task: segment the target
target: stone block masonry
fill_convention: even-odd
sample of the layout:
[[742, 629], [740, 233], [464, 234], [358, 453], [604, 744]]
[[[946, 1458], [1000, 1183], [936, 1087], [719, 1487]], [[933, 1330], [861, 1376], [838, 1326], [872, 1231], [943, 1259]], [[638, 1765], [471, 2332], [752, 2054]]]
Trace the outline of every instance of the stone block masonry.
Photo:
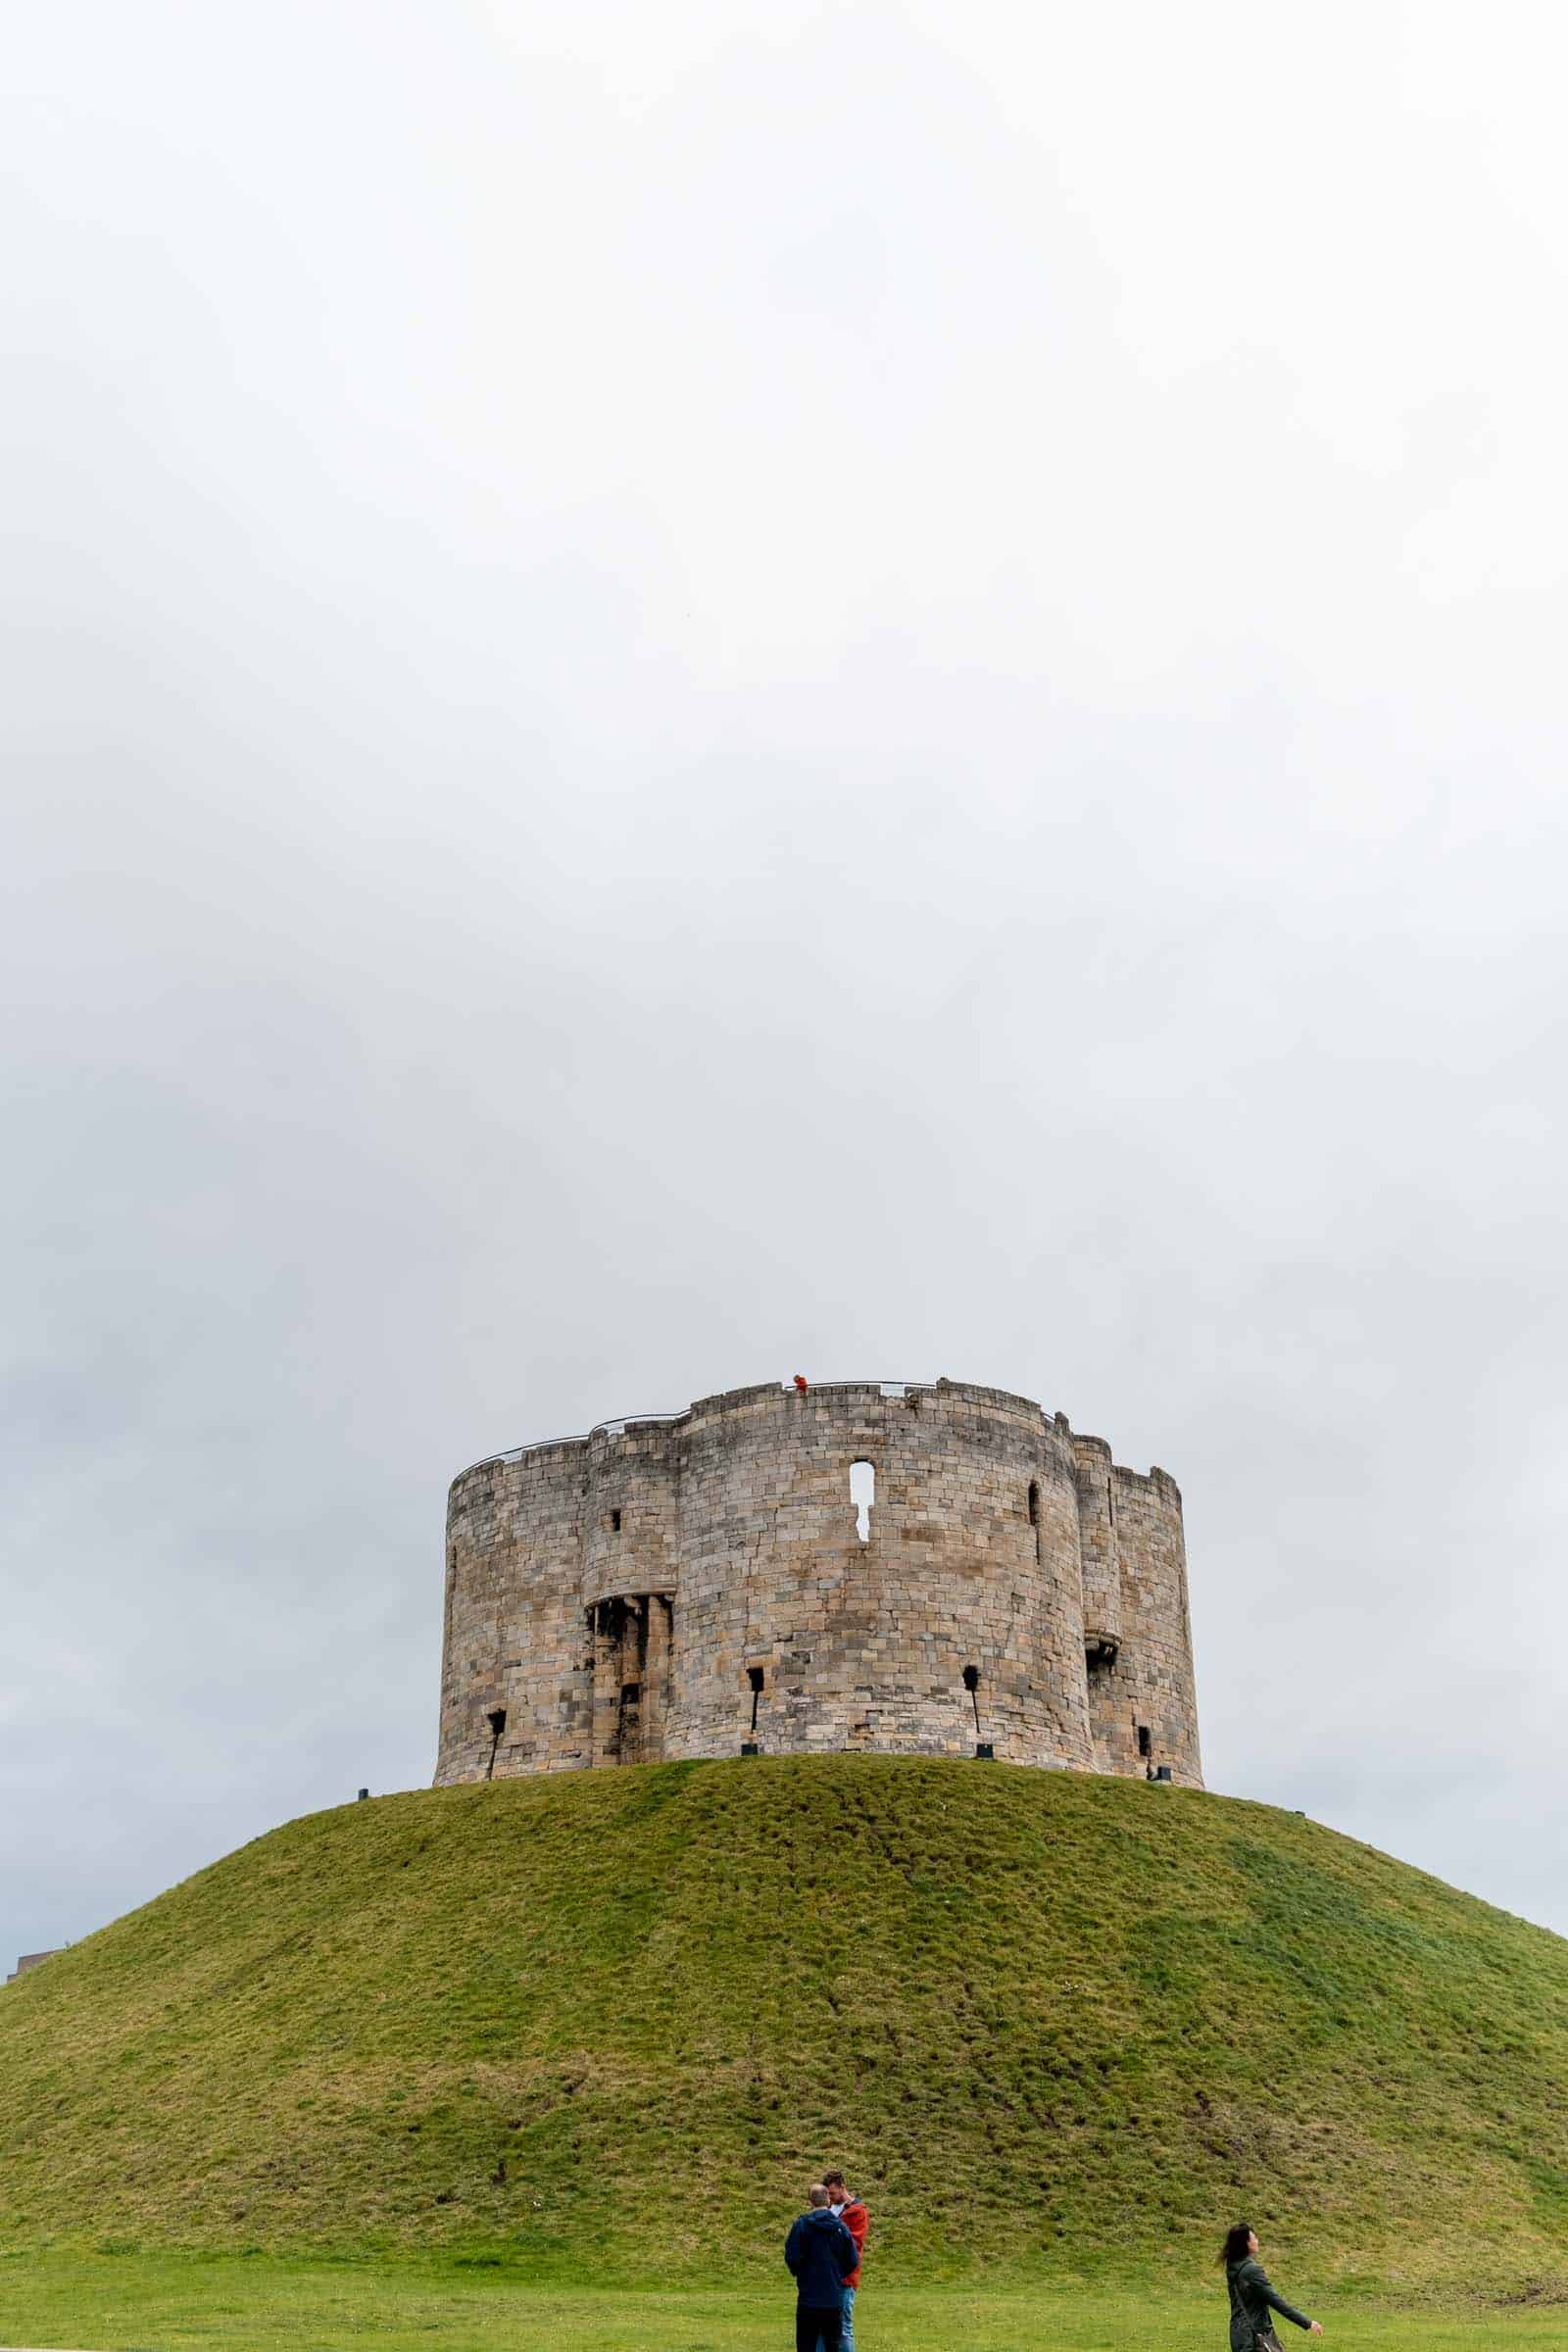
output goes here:
[[65, 1947], [52, 1947], [46, 1950], [20, 1955], [17, 1968], [6, 1977], [5, 1981], [8, 1984], [15, 1982], [22, 1976], [28, 1973], [50, 1957], [57, 1956], [58, 1950]]
[[1201, 1785], [1180, 1494], [1162, 1469], [1141, 1475], [1113, 1464], [1106, 1445], [1007, 1392], [945, 1381], [748, 1388], [702, 1399], [677, 1417], [622, 1421], [474, 1464], [450, 1490], [438, 1784], [655, 1760], [851, 1750], [996, 1758]]

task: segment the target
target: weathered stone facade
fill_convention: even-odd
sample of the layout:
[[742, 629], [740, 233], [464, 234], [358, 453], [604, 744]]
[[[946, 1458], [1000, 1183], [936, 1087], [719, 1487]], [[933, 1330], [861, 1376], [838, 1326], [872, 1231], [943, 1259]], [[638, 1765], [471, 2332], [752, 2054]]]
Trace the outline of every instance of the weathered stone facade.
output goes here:
[[1112, 1464], [1107, 1446], [1016, 1395], [942, 1380], [933, 1385], [841, 1384], [800, 1391], [765, 1385], [708, 1397], [676, 1417], [625, 1421], [477, 1463], [455, 1480], [449, 1500], [443, 1680], [437, 1784], [647, 1760], [859, 1749], [1004, 1759], [1201, 1784], [1180, 1492], [1162, 1469], [1144, 1476]]
[[19, 1956], [17, 1969], [10, 1973], [4, 1981], [8, 1984], [14, 1983], [22, 1976], [28, 1973], [50, 1957], [56, 1956], [59, 1949], [64, 1947], [52, 1947], [46, 1950]]

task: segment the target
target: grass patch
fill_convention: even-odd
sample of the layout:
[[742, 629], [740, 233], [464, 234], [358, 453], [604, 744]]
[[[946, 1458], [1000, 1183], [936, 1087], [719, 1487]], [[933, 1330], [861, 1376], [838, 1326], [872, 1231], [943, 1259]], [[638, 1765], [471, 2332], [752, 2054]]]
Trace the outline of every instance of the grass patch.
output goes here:
[[[0, 2263], [0, 2330], [13, 2342], [106, 2352], [337, 2352], [362, 2342], [381, 2352], [776, 2352], [792, 2339], [792, 2306], [784, 2273], [770, 2291], [750, 2280], [722, 2288], [543, 2286], [503, 2273], [474, 2275], [441, 2264], [375, 2265], [259, 2259], [51, 2257]], [[1125, 2352], [1128, 2344], [1158, 2343], [1164, 2352], [1213, 2352], [1226, 2341], [1219, 2291], [1111, 2292], [1055, 2284], [1007, 2291], [969, 2286], [868, 2286], [858, 2319], [858, 2336], [869, 2352], [949, 2352], [956, 2342], [987, 2352]], [[1545, 2347], [1562, 2341], [1562, 2309], [1396, 2311], [1341, 2295], [1307, 2304], [1325, 2323], [1325, 2344], [1346, 2334], [1360, 2352], [1491, 2352], [1498, 2346]]]
[[264, 1838], [0, 1992], [0, 2243], [14, 2247], [465, 2256], [453, 2292], [624, 2281], [640, 2296], [706, 2278], [768, 2279], [806, 2179], [837, 2158], [871, 2197], [875, 2274], [894, 2288], [1038, 2289], [1068, 2277], [1080, 2292], [1200, 2277], [1222, 2225], [1245, 2211], [1290, 2279], [1366, 2279], [1390, 2294], [1555, 2292], [1568, 2186], [1568, 1944], [1298, 1817], [1180, 1788], [1011, 1767], [848, 1756], [642, 1768], [398, 1795], [308, 1818]]

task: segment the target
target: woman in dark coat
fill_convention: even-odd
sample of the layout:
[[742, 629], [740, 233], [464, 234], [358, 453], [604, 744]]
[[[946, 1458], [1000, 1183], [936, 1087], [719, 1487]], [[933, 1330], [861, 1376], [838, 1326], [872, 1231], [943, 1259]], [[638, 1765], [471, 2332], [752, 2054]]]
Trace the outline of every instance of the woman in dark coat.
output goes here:
[[1323, 2333], [1320, 2326], [1274, 2292], [1258, 2259], [1258, 2237], [1245, 2222], [1230, 2229], [1219, 2258], [1225, 2268], [1230, 2299], [1230, 2352], [1278, 2352], [1272, 2317], [1275, 2312], [1315, 2335]]

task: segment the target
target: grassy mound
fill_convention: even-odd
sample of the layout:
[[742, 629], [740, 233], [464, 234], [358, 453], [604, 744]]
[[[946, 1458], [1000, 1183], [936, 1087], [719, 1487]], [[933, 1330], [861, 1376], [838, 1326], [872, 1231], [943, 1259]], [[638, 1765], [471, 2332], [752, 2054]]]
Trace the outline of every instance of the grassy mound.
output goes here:
[[448, 2249], [604, 2278], [771, 2266], [806, 2179], [834, 2158], [867, 2190], [883, 2276], [931, 2277], [973, 2264], [1009, 2273], [1195, 2270], [1224, 2222], [1246, 2212], [1288, 2276], [1477, 2285], [1548, 2282], [1568, 2268], [1568, 1944], [1296, 1816], [1166, 1787], [988, 1765], [843, 1757], [654, 1767], [400, 1795], [305, 1819], [257, 1841], [0, 1992], [0, 2232], [16, 2244]]

